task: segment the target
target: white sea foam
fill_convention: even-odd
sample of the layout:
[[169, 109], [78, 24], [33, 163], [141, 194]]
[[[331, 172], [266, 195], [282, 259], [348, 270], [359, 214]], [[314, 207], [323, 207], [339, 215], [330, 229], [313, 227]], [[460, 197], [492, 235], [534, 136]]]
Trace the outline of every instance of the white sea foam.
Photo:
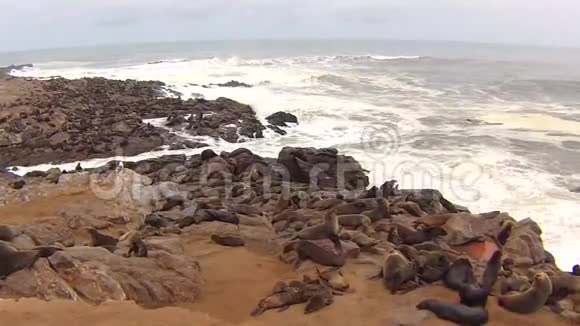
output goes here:
[[[416, 147], [414, 141], [453, 135], [495, 137], [500, 145], [502, 139], [513, 138], [560, 142], [563, 138], [544, 135], [546, 131], [566, 126], [566, 132], [577, 134], [578, 123], [571, 122], [561, 125], [561, 121], [540, 119], [536, 116], [518, 118], [518, 112], [536, 107], [540, 110], [547, 110], [534, 103], [518, 103], [492, 98], [484, 102], [460, 97], [460, 90], [446, 92], [458, 98], [452, 102], [441, 101], [443, 91], [430, 88], [423, 80], [403, 75], [367, 76], [351, 72], [350, 67], [364, 61], [416, 60], [422, 57], [400, 57], [380, 55], [336, 56], [308, 56], [289, 58], [245, 59], [238, 57], [164, 61], [159, 63], [100, 69], [77, 65], [49, 64], [14, 73], [21, 76], [48, 77], [59, 75], [70, 78], [101, 76], [112, 78], [165, 81], [173, 90], [183, 93], [186, 98], [197, 92], [209, 100], [223, 96], [252, 105], [261, 120], [271, 113], [284, 111], [298, 115], [299, 125], [286, 129], [288, 135], [282, 137], [267, 128], [264, 139], [253, 140], [242, 145], [263, 156], [275, 157], [283, 146], [335, 147], [359, 160], [365, 168], [371, 170], [371, 179], [376, 185], [388, 179], [399, 179], [404, 187], [441, 189], [446, 197], [477, 212], [500, 210], [508, 212], [517, 219], [532, 218], [542, 225], [546, 248], [554, 254], [562, 268], [567, 269], [580, 261], [580, 253], [570, 249], [577, 247], [580, 223], [575, 222], [576, 212], [580, 211], [580, 195], [571, 193], [557, 184], [555, 179], [568, 176], [558, 176], [530, 163], [525, 157], [511, 153], [501, 146], [472, 142], [466, 138], [464, 144], [441, 145], [433, 148]], [[450, 123], [426, 127], [417, 119], [432, 116], [448, 121], [471, 118], [504, 123], [500, 126], [483, 125], [471, 128]], [[132, 157], [118, 157], [113, 159], [134, 161], [169, 154], [198, 154], [204, 149], [191, 149], [172, 151], [165, 149]], [[230, 151], [241, 145], [179, 133], [183, 137], [207, 143], [216, 151]], [[193, 84], [223, 83], [232, 79], [256, 85], [251, 88], [204, 88]], [[370, 93], [363, 87], [353, 87], [362, 76], [372, 86], [384, 90], [379, 93]], [[322, 82], [318, 77], [325, 75], [338, 76], [351, 86], [341, 87], [340, 83]], [[82, 161], [84, 167], [96, 167], [107, 162], [111, 158]], [[54, 166], [45, 164], [37, 167], [20, 167], [17, 173], [22, 174], [35, 169], [47, 169]], [[156, 126], [163, 126], [165, 118], [148, 121]], [[75, 162], [57, 166], [69, 170], [77, 166]], [[513, 128], [530, 128], [538, 131], [522, 133]]]

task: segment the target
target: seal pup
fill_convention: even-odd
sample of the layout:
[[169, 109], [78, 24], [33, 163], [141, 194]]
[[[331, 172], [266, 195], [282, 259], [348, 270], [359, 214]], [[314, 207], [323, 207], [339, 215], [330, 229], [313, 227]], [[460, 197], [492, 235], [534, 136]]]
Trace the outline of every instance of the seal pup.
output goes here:
[[489, 315], [487, 311], [479, 307], [468, 307], [464, 305], [431, 299], [428, 299], [421, 302], [416, 306], [418, 310], [428, 310], [435, 314], [438, 318], [456, 323], [460, 325], [478, 326], [486, 324], [489, 319]]
[[130, 242], [130, 246], [126, 257], [130, 257], [134, 254], [135, 257], [141, 257], [143, 258], [148, 256], [148, 249], [145, 243], [140, 235], [136, 234], [131, 238]]
[[375, 222], [380, 220], [384, 218], [387, 219], [391, 218], [390, 209], [388, 201], [383, 198], [380, 198], [376, 199], [377, 206], [375, 209], [368, 211], [363, 212], [362, 215], [366, 215], [370, 218], [372, 222]]
[[9, 244], [4, 242], [0, 242], [0, 279], [4, 279], [9, 275], [23, 269], [32, 267], [39, 258], [44, 258], [49, 257], [57, 251], [61, 251], [61, 248], [50, 246], [43, 246], [28, 250], [19, 250]]
[[418, 284], [414, 281], [416, 277], [416, 268], [415, 264], [407, 259], [402, 253], [397, 250], [393, 250], [384, 256], [380, 272], [376, 275], [371, 277], [370, 280], [382, 278], [386, 288], [391, 291], [391, 294], [395, 294], [400, 291], [401, 294], [407, 293], [418, 287]]
[[293, 287], [287, 286], [282, 291], [273, 294], [260, 301], [255, 309], [251, 312], [251, 316], [255, 317], [262, 314], [267, 310], [271, 309], [280, 308], [283, 310], [291, 305], [297, 304], [305, 302], [304, 294], [304, 290], [299, 287]]
[[338, 291], [344, 291], [348, 290], [350, 286], [348, 282], [344, 276], [340, 268], [332, 268], [321, 272], [317, 267], [316, 269], [317, 274], [322, 281], [331, 288]]
[[331, 292], [325, 291], [321, 291], [321, 293], [311, 296], [306, 303], [304, 313], [308, 314], [316, 312], [334, 303], [334, 298]]
[[244, 246], [245, 244], [244, 240], [238, 236], [232, 235], [224, 235], [212, 234], [210, 238], [211, 238], [211, 240], [217, 244], [224, 246], [233, 247], [237, 247]]
[[533, 313], [545, 305], [553, 291], [552, 283], [550, 277], [545, 273], [537, 273], [534, 277], [532, 285], [528, 290], [520, 293], [511, 293], [499, 296], [498, 300], [498, 304], [507, 310], [518, 313], [525, 314]]
[[343, 267], [346, 263], [346, 258], [340, 245], [338, 255], [331, 252], [310, 241], [297, 240], [289, 243], [284, 247], [283, 253], [286, 253], [292, 250], [296, 251], [297, 257], [293, 267], [294, 269], [298, 269], [303, 262], [308, 259], [318, 264], [333, 267]]

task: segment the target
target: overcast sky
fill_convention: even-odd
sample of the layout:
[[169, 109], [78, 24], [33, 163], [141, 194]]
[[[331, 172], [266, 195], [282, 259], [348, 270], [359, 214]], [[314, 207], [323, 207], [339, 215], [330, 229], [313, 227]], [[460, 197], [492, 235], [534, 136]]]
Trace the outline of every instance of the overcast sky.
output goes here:
[[580, 46], [580, 0], [188, 0], [0, 0], [0, 51], [120, 43], [225, 39], [278, 38], [378, 38], [412, 40], [442, 40], [570, 46]]

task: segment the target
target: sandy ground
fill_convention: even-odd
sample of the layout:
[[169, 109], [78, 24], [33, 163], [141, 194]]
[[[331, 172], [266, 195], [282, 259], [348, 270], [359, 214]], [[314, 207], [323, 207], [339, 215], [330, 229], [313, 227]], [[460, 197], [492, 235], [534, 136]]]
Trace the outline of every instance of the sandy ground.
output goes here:
[[[456, 294], [438, 285], [422, 288], [402, 296], [394, 296], [385, 291], [380, 282], [366, 279], [376, 271], [374, 266], [350, 263], [344, 270], [354, 292], [336, 298], [336, 303], [313, 315], [303, 315], [303, 305], [294, 306], [284, 312], [268, 311], [257, 318], [250, 317], [249, 312], [254, 309], [258, 301], [268, 293], [276, 282], [282, 279], [300, 278], [303, 273], [314, 275], [313, 265], [305, 264], [297, 273], [273, 256], [264, 255], [247, 248], [225, 248], [210, 243], [206, 237], [195, 237], [186, 238], [186, 252], [199, 258], [207, 281], [207, 289], [201, 301], [196, 304], [156, 309], [145, 309], [129, 302], [111, 302], [97, 307], [78, 302], [45, 302], [33, 299], [13, 300], [0, 300], [1, 325], [21, 326], [84, 325], [100, 326], [161, 325], [194, 325], [198, 326], [221, 325], [299, 325], [303, 326], [326, 325], [340, 326], [367, 325], [449, 325], [428, 313], [415, 310], [415, 305], [424, 298], [438, 298], [456, 301]], [[48, 197], [34, 199], [28, 202], [17, 202], [0, 208], [0, 223], [35, 223], [49, 216], [57, 216], [63, 212], [79, 212], [95, 216], [101, 216], [123, 208], [115, 204], [95, 198], [90, 192], [77, 190], [64, 193], [51, 193]], [[490, 325], [567, 325], [564, 321], [547, 309], [530, 316], [523, 316], [510, 313], [497, 306], [495, 299], [491, 298], [489, 308], [491, 319]], [[130, 210], [127, 215], [135, 215]]]

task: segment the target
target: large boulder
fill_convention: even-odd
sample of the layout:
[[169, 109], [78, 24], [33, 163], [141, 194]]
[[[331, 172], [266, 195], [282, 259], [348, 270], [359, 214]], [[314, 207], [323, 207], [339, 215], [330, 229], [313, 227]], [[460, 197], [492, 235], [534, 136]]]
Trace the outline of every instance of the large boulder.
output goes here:
[[511, 234], [503, 248], [504, 256], [506, 258], [511, 258], [515, 261], [515, 266], [524, 267], [539, 264], [545, 262], [546, 258], [546, 254], [541, 237], [542, 231], [538, 224], [529, 218], [518, 222], [512, 230]]
[[341, 188], [349, 190], [361, 190], [366, 188], [369, 184], [369, 179], [359, 162], [350, 156], [339, 155], [337, 150], [332, 148], [319, 149], [309, 148], [304, 148], [284, 147], [278, 157], [278, 162], [286, 169], [284, 178], [288, 179], [293, 182], [305, 183], [322, 188]]
[[110, 300], [131, 300], [144, 305], [166, 305], [195, 302], [200, 296], [203, 289], [204, 283], [198, 261], [190, 257], [175, 255], [160, 250], [148, 258], [127, 258], [113, 254], [105, 249], [97, 247], [72, 247], [54, 254], [48, 259], [51, 269], [41, 260], [30, 270], [23, 270], [11, 275], [6, 281], [7, 290], [0, 291], [2, 295], [13, 295], [51, 299], [55, 298], [74, 299], [80, 297], [92, 303], [98, 304]]

